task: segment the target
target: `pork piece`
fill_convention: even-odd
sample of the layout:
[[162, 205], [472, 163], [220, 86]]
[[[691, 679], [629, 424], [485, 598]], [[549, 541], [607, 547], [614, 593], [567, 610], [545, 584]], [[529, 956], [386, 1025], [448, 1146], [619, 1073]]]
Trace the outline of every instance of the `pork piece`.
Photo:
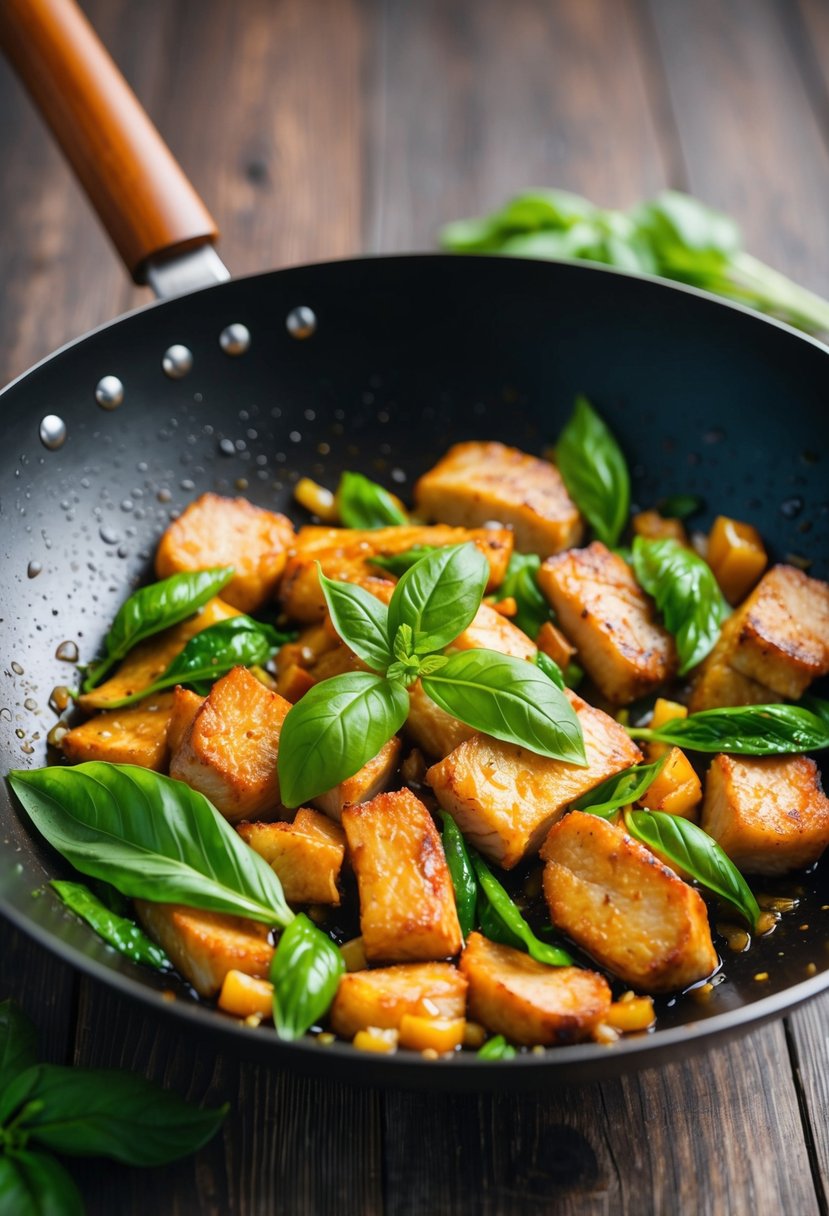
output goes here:
[[351, 1038], [360, 1030], [376, 1027], [383, 1029], [399, 1029], [404, 1014], [451, 1019], [463, 1018], [465, 1013], [467, 982], [454, 965], [444, 962], [406, 964], [353, 972], [342, 976], [330, 1013], [332, 1029], [342, 1037]]
[[287, 552], [294, 539], [293, 525], [284, 515], [259, 508], [244, 498], [231, 499], [207, 492], [190, 505], [165, 531], [157, 549], [155, 565], [158, 578], [184, 571], [192, 571], [216, 566], [233, 565], [235, 575], [221, 593], [226, 601], [246, 613], [255, 611], [273, 596], [285, 565]]
[[572, 802], [608, 778], [641, 760], [640, 750], [616, 721], [569, 691], [568, 696], [578, 716], [585, 742], [587, 767], [581, 767], [540, 756], [528, 750], [481, 734], [475, 734], [427, 772], [426, 777], [442, 807], [454, 817], [464, 835], [487, 857], [508, 870], [538, 849], [550, 827]]
[[114, 675], [93, 690], [79, 696], [77, 704], [88, 713], [97, 709], [107, 709], [113, 702], [147, 687], [164, 672], [190, 639], [203, 630], [226, 619], [239, 615], [239, 611], [219, 598], [213, 598], [194, 616], [138, 644], [127, 656]]
[[405, 526], [366, 530], [314, 527], [301, 528], [288, 559], [280, 587], [279, 598], [285, 613], [293, 620], [311, 623], [321, 621], [326, 615], [325, 601], [319, 583], [316, 566], [318, 560], [328, 578], [351, 582], [361, 582], [366, 577], [376, 577], [382, 572], [369, 561], [371, 557], [396, 555], [416, 546], [443, 546], [473, 541], [480, 548], [490, 565], [491, 575], [487, 589], [491, 591], [501, 585], [513, 545], [512, 533], [506, 529], [467, 529], [438, 525], [433, 527]]
[[369, 802], [345, 809], [342, 815], [350, 859], [359, 887], [361, 933], [366, 957], [369, 961], [392, 961], [442, 959], [459, 953], [462, 943], [453, 890], [439, 834], [424, 804], [406, 788], [393, 793], [380, 794]]
[[399, 738], [395, 736], [385, 744], [379, 753], [351, 777], [346, 779], [333, 789], [313, 799], [313, 804], [332, 819], [339, 823], [346, 808], [372, 800], [388, 787], [397, 769], [402, 744]]
[[179, 685], [174, 688], [172, 695], [172, 708], [167, 729], [167, 742], [170, 752], [177, 751], [190, 728], [198, 711], [206, 698]]
[[661, 862], [643, 845], [629, 837], [623, 830], [598, 817], [574, 810], [552, 828], [540, 853], [546, 864], [543, 880], [544, 892], [553, 923], [605, 969], [640, 991], [655, 993], [681, 990], [713, 973], [719, 962], [712, 943], [706, 907], [701, 895]]
[[166, 770], [169, 756], [168, 726], [173, 710], [173, 693], [162, 693], [135, 706], [101, 713], [69, 731], [61, 739], [61, 748], [71, 762], [98, 761], [137, 765], [162, 772]]
[[409, 688], [410, 708], [405, 728], [410, 739], [431, 758], [444, 758], [452, 752], [462, 743], [476, 734], [474, 728], [467, 726], [438, 706], [427, 696], [419, 680]]
[[740, 613], [735, 613], [726, 620], [717, 643], [698, 668], [693, 681], [688, 707], [692, 713], [714, 708], [773, 703], [780, 699], [771, 688], [735, 670], [731, 665], [741, 624]]
[[477, 649], [489, 649], [505, 655], [534, 661], [537, 653], [537, 647], [524, 632], [489, 604], [482, 603], [469, 627], [455, 639], [451, 646], [450, 651]]
[[579, 543], [583, 529], [578, 509], [569, 497], [560, 473], [552, 464], [500, 443], [473, 441], [454, 445], [434, 468], [420, 478], [414, 488], [415, 509], [425, 517], [473, 528], [494, 520], [513, 529], [517, 551], [548, 556]]
[[267, 689], [244, 667], [237, 666], [214, 685], [171, 758], [169, 774], [204, 794], [230, 822], [273, 815], [280, 811], [277, 759], [280, 731], [291, 704], [275, 693]]
[[341, 901], [337, 884], [345, 856], [345, 838], [342, 829], [321, 814], [309, 809], [300, 809], [292, 823], [241, 823], [236, 830], [250, 847], [269, 863], [279, 878], [287, 901], [291, 905], [308, 903], [338, 905]]
[[258, 978], [267, 978], [274, 948], [268, 943], [268, 926], [239, 917], [179, 905], [156, 903], [139, 900], [134, 903], [138, 919], [150, 936], [162, 946], [177, 969], [203, 998], [217, 995], [228, 972], [233, 969]]
[[798, 699], [813, 680], [829, 673], [829, 585], [810, 577], [794, 566], [777, 565], [767, 572], [737, 613], [740, 622], [730, 666], [741, 674], [768, 686], [780, 697]]
[[543, 562], [538, 575], [539, 586], [558, 616], [562, 629], [579, 652], [580, 662], [605, 697], [616, 704], [626, 704], [651, 692], [675, 674], [677, 658], [673, 639], [657, 620], [654, 602], [641, 590], [627, 562], [596, 540], [586, 548], [569, 552]]
[[829, 842], [829, 800], [823, 792], [818, 768], [813, 760], [801, 755], [782, 757], [745, 757], [720, 754], [713, 759], [706, 778], [701, 825], [721, 846], [738, 868], [749, 873], [773, 875], [806, 868], [818, 860]]
[[524, 952], [491, 942], [477, 932], [470, 934], [460, 961], [460, 970], [467, 980], [469, 1016], [492, 1032], [504, 1035], [513, 1042], [529, 1045], [554, 1045], [572, 1043], [589, 1039], [594, 1028], [608, 1012], [611, 1002], [611, 991], [605, 979], [597, 973], [574, 966], [553, 967], [536, 962]]

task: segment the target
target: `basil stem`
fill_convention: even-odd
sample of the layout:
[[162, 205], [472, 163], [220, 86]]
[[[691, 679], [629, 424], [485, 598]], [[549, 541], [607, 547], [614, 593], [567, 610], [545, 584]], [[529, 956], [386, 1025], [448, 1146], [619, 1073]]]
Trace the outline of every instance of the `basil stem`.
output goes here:
[[491, 1038], [478, 1050], [477, 1055], [480, 1059], [495, 1060], [508, 1060], [512, 1059], [516, 1056], [516, 1052], [515, 1048], [508, 1044], [503, 1035], [496, 1035]]
[[616, 440], [608, 427], [584, 397], [580, 396], [576, 401], [574, 412], [562, 431], [556, 446], [556, 462], [570, 495], [590, 524], [599, 540], [611, 547], [616, 545], [628, 519], [630, 500], [630, 482], [626, 461]]
[[451, 815], [441, 809], [440, 813], [443, 823], [442, 841], [447, 865], [454, 889], [457, 912], [462, 935], [465, 940], [474, 929], [476, 922], [476, 907], [478, 895], [478, 885], [474, 869], [463, 836]]
[[512, 552], [503, 581], [493, 597], [497, 603], [507, 598], [513, 598], [517, 606], [517, 613], [512, 619], [513, 623], [534, 641], [544, 623], [553, 619], [552, 611], [537, 583], [537, 574], [542, 560], [537, 554], [523, 554]]
[[672, 538], [648, 539], [639, 536], [633, 541], [632, 562], [637, 580], [645, 591], [654, 598], [668, 630], [675, 638], [680, 661], [679, 674], [683, 675], [705, 658], [718, 640], [723, 622], [731, 613], [711, 568], [701, 557]]
[[[532, 958], [539, 962], [552, 966], [564, 966], [574, 964], [571, 956], [561, 948], [552, 946], [539, 940], [533, 933], [525, 919], [502, 885], [497, 880], [481, 857], [476, 853], [472, 853], [472, 862], [483, 896], [494, 914], [511, 937], [506, 943], [514, 946], [516, 938]], [[490, 931], [487, 935], [492, 936], [493, 924], [488, 925]]]
[[83, 884], [53, 880], [50, 884], [65, 905], [88, 924], [101, 937], [109, 944], [134, 962], [149, 965], [161, 970], [170, 970], [172, 964], [163, 949], [148, 937], [133, 920], [114, 913]]
[[761, 705], [704, 710], [681, 719], [674, 719], [657, 728], [627, 727], [629, 736], [638, 740], [666, 743], [701, 752], [727, 752], [746, 755], [770, 755], [795, 754], [829, 748], [829, 720], [824, 721], [814, 713], [800, 706], [784, 704]]
[[303, 913], [298, 913], [281, 936], [270, 967], [270, 979], [274, 986], [273, 1003], [274, 1026], [280, 1038], [291, 1041], [300, 1037], [328, 1011], [345, 968], [341, 952], [328, 936]]
[[642, 798], [663, 767], [668, 757], [668, 753], [657, 761], [649, 764], [635, 765], [609, 778], [571, 804], [571, 809], [587, 812], [607, 819], [621, 808], [636, 802]]
[[363, 529], [373, 529], [389, 526], [405, 525], [409, 522], [406, 514], [397, 504], [392, 496], [381, 486], [359, 473], [343, 472], [336, 495], [336, 503], [342, 523], [348, 528]]

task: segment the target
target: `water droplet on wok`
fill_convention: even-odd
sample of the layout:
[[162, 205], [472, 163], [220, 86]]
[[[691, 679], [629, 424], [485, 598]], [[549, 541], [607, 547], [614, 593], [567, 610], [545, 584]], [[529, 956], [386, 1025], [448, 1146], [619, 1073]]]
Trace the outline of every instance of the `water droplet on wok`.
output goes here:
[[11, 668], [14, 673], [18, 675], [24, 675], [24, 669], [20, 663], [16, 661], [11, 661]]
[[60, 660], [72, 663], [76, 663], [79, 657], [79, 653], [77, 645], [73, 640], [67, 640], [60, 643], [55, 652], [55, 657]]
[[34, 560], [28, 563], [27, 570], [27, 574], [28, 578], [32, 579], [38, 576], [42, 572], [43, 567], [41, 562]]

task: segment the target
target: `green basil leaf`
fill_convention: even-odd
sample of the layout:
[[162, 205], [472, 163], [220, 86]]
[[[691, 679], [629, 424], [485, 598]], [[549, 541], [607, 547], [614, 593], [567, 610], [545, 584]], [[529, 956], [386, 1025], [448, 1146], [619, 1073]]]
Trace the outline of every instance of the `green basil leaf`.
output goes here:
[[408, 714], [409, 700], [405, 688], [400, 684], [370, 673], [351, 672], [323, 681], [311, 688], [290, 710], [282, 726], [278, 759], [278, 770], [282, 803], [289, 807], [296, 807], [331, 789], [354, 774], [376, 755], [402, 726]]
[[514, 598], [518, 611], [511, 621], [530, 638], [535, 641], [542, 624], [553, 619], [552, 611], [537, 583], [537, 575], [542, 560], [535, 554], [521, 554], [512, 552], [503, 581], [493, 598], [498, 602], [506, 598]]
[[48, 1154], [26, 1150], [16, 1149], [13, 1153], [0, 1155], [0, 1212], [13, 1216], [84, 1216], [85, 1208], [80, 1194], [72, 1178], [60, 1163]]
[[789, 704], [768, 704], [752, 706], [719, 708], [701, 711], [680, 719], [674, 719], [657, 728], [628, 728], [629, 735], [635, 739], [666, 743], [701, 752], [725, 752], [748, 755], [771, 755], [794, 754], [829, 748], [829, 721], [824, 721], [809, 710]]
[[318, 564], [320, 582], [333, 625], [341, 639], [362, 659], [372, 668], [384, 673], [393, 660], [389, 639], [388, 609], [379, 599], [360, 586], [331, 580], [324, 575]]
[[345, 967], [341, 952], [328, 936], [303, 913], [299, 913], [280, 937], [270, 968], [270, 979], [274, 986], [273, 1003], [274, 1026], [280, 1038], [290, 1041], [299, 1038], [326, 1014], [332, 1002]]
[[490, 1060], [509, 1060], [515, 1058], [516, 1054], [515, 1048], [508, 1044], [503, 1035], [496, 1035], [488, 1040], [476, 1053], [479, 1058]]
[[71, 767], [12, 771], [8, 781], [30, 818], [46, 840], [80, 872], [110, 883], [125, 895], [150, 901], [177, 903], [250, 918], [270, 925], [287, 925], [293, 918], [275, 872], [240, 837], [204, 796], [181, 782], [140, 767], [92, 761]]
[[399, 627], [405, 623], [413, 630], [415, 651], [419, 654], [440, 650], [451, 643], [472, 621], [480, 605], [489, 576], [489, 566], [482, 552], [472, 543], [437, 548], [422, 558], [401, 577], [395, 588], [388, 608], [389, 636], [394, 637]]
[[566, 696], [547, 675], [534, 664], [485, 649], [475, 649], [456, 653], [438, 672], [422, 676], [422, 688], [431, 700], [465, 724], [501, 740], [527, 748], [537, 754], [580, 766], [586, 765], [583, 735], [577, 716]]
[[721, 266], [741, 250], [741, 237], [739, 227], [730, 217], [709, 207], [696, 198], [678, 191], [666, 190], [635, 209], [634, 217], [640, 232], [647, 231], [651, 245], [659, 256], [663, 274], [666, 267], [698, 267]]
[[808, 695], [801, 698], [799, 703], [799, 707], [805, 709], [813, 714], [829, 727], [829, 701], [817, 697], [813, 695]]
[[669, 632], [674, 635], [680, 661], [679, 674], [684, 675], [709, 654], [719, 637], [722, 624], [731, 613], [711, 568], [700, 556], [673, 539], [648, 539], [637, 535], [633, 543], [632, 559], [635, 575], [642, 588], [654, 598]]
[[336, 495], [336, 501], [342, 523], [348, 528], [361, 529], [370, 529], [408, 524], [408, 517], [384, 488], [361, 474], [353, 472], [343, 472]]
[[598, 538], [610, 547], [615, 546], [628, 520], [630, 500], [630, 481], [626, 461], [612, 433], [584, 396], [578, 396], [572, 416], [561, 433], [556, 448], [556, 462], [569, 493], [592, 527]]
[[691, 875], [696, 881], [728, 903], [742, 915], [753, 931], [760, 916], [760, 909], [754, 896], [743, 877], [717, 842], [694, 823], [681, 817], [660, 812], [635, 811], [625, 814], [625, 824], [631, 835], [650, 848], [662, 854]]
[[704, 506], [703, 500], [695, 495], [683, 494], [677, 494], [661, 500], [658, 506], [659, 512], [663, 518], [671, 518], [684, 520], [700, 512]]
[[536, 654], [535, 661], [536, 665], [559, 689], [563, 690], [565, 686], [565, 677], [557, 663], [544, 652], [539, 649]]
[[604, 818], [608, 818], [622, 807], [638, 801], [642, 798], [663, 767], [670, 753], [652, 763], [635, 765], [609, 778], [571, 804], [571, 809], [589, 812]]
[[378, 555], [367, 558], [369, 563], [386, 571], [398, 578], [423, 557], [436, 550], [436, 546], [424, 545], [417, 545], [400, 553], [386, 556]]
[[108, 671], [141, 641], [194, 615], [230, 581], [234, 574], [234, 567], [228, 566], [177, 574], [138, 590], [120, 608], [105, 640], [105, 655], [100, 661], [91, 665], [83, 684], [83, 691], [87, 692], [99, 684]]
[[21, 1122], [21, 1129], [33, 1140], [60, 1153], [69, 1155], [105, 1156], [131, 1165], [146, 1166], [165, 1164], [197, 1150], [216, 1133], [228, 1110], [228, 1105], [215, 1109], [200, 1109], [141, 1077], [125, 1071], [84, 1069], [44, 1064], [36, 1069], [37, 1076], [29, 1097], [34, 1109]]
[[442, 810], [440, 812], [443, 824], [442, 841], [447, 865], [454, 890], [457, 913], [462, 935], [465, 941], [475, 927], [478, 884], [464, 838], [451, 815]]
[[537, 938], [513, 901], [482, 859], [477, 853], [472, 853], [472, 862], [482, 892], [494, 912], [511, 934], [522, 943], [523, 947], [535, 961], [554, 967], [572, 965], [574, 961], [567, 952], [560, 948], [541, 941]]
[[33, 1108], [37, 1108], [41, 1105], [37, 1100], [33, 1103], [29, 1100], [32, 1091], [38, 1080], [40, 1065], [34, 1064], [15, 1074], [0, 1093], [0, 1127], [5, 1133], [5, 1141], [13, 1147], [24, 1147], [25, 1135], [17, 1133], [17, 1129]]
[[172, 964], [163, 949], [145, 934], [134, 920], [115, 914], [84, 884], [54, 880], [50, 884], [65, 905], [88, 924], [105, 941], [134, 962], [148, 965], [163, 971], [171, 969]]
[[0, 1093], [4, 1092], [13, 1077], [35, 1064], [37, 1059], [37, 1034], [34, 1026], [14, 1001], [8, 999], [0, 1003]]

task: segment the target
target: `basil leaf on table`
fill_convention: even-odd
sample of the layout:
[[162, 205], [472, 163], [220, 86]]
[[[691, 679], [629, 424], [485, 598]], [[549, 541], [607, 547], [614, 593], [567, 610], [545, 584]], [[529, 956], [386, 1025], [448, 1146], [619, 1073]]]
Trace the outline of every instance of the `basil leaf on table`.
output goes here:
[[277, 764], [282, 802], [289, 807], [296, 807], [331, 789], [354, 774], [377, 755], [386, 742], [401, 728], [408, 714], [409, 698], [403, 685], [371, 673], [351, 672], [321, 682], [310, 689], [289, 711], [282, 726]]
[[81, 873], [106, 881], [131, 898], [182, 904], [249, 918], [270, 925], [286, 926], [293, 918], [275, 872], [240, 837], [204, 796], [181, 782], [141, 767], [94, 761], [70, 767], [12, 771], [8, 781], [32, 821], [47, 841]]
[[609, 778], [571, 804], [571, 809], [579, 810], [607, 818], [623, 807], [638, 801], [642, 798], [663, 767], [670, 753], [652, 763], [635, 765]]
[[516, 1056], [516, 1052], [515, 1048], [508, 1044], [503, 1035], [496, 1035], [488, 1040], [477, 1052], [477, 1056], [482, 1059], [493, 1060], [508, 1060], [512, 1059]]
[[182, 572], [138, 590], [120, 607], [104, 642], [104, 657], [90, 666], [82, 686], [82, 692], [88, 692], [99, 684], [108, 671], [141, 641], [194, 615], [230, 581], [234, 574], [232, 565], [191, 572]]
[[632, 546], [632, 563], [637, 580], [645, 591], [653, 597], [669, 631], [675, 638], [680, 661], [679, 674], [684, 675], [709, 654], [719, 637], [722, 625], [731, 612], [711, 568], [700, 556], [673, 539], [648, 539], [637, 535]]
[[475, 873], [464, 838], [451, 815], [442, 810], [440, 812], [443, 824], [442, 840], [447, 866], [454, 889], [456, 906], [462, 937], [466, 939], [475, 927], [478, 892], [478, 885]]
[[507, 598], [514, 598], [517, 606], [517, 613], [512, 619], [513, 623], [534, 642], [542, 625], [554, 618], [551, 609], [537, 583], [537, 575], [542, 561], [537, 554], [521, 554], [513, 552], [510, 557], [504, 578], [494, 597], [497, 603]]
[[490, 573], [489, 564], [478, 548], [471, 542], [436, 549], [422, 558], [401, 577], [394, 590], [388, 609], [389, 637], [394, 638], [401, 625], [408, 625], [413, 632], [415, 653], [422, 654], [439, 650], [453, 642], [472, 621], [480, 605]]
[[587, 765], [583, 737], [578, 718], [567, 697], [539, 667], [526, 661], [485, 649], [474, 649], [453, 654], [439, 671], [422, 677], [422, 689], [434, 703], [467, 725], [506, 742], [527, 748], [537, 754], [580, 766]]
[[48, 1154], [25, 1149], [0, 1154], [0, 1212], [13, 1216], [84, 1216], [85, 1210], [82, 1198], [72, 1178], [60, 1163]]
[[535, 661], [537, 667], [562, 691], [565, 687], [565, 680], [564, 675], [557, 663], [544, 652], [539, 649], [536, 654]]
[[343, 472], [336, 495], [336, 502], [342, 522], [347, 528], [364, 529], [374, 529], [387, 526], [407, 525], [409, 521], [406, 514], [384, 488], [361, 474], [353, 472]]
[[[560, 948], [541, 941], [537, 938], [517, 907], [504, 888], [491, 872], [486, 864], [478, 854], [472, 854], [472, 863], [483, 895], [488, 902], [492, 910], [511, 936], [519, 941], [534, 960], [551, 966], [565, 966], [573, 964], [573, 960], [567, 952]], [[505, 944], [514, 944], [509, 941]]]
[[333, 625], [341, 639], [362, 659], [373, 669], [383, 672], [389, 667], [393, 659], [389, 638], [388, 619], [388, 609], [379, 599], [358, 585], [330, 580], [323, 573], [318, 564], [320, 582]]
[[572, 416], [562, 431], [556, 446], [556, 462], [569, 494], [589, 522], [599, 540], [611, 547], [615, 546], [628, 520], [630, 501], [630, 481], [626, 461], [612, 433], [584, 396], [578, 396]]
[[805, 708], [786, 704], [763, 705], [709, 709], [670, 721], [657, 728], [639, 727], [627, 728], [629, 736], [638, 740], [666, 743], [701, 752], [727, 752], [746, 755], [771, 755], [794, 754], [829, 748], [829, 720], [825, 721]]
[[410, 548], [400, 553], [386, 556], [378, 555], [367, 558], [369, 563], [386, 571], [398, 578], [423, 557], [436, 550], [436, 546], [424, 545], [418, 545]]
[[160, 970], [170, 970], [172, 964], [163, 949], [144, 933], [134, 920], [115, 914], [84, 884], [54, 880], [50, 884], [65, 905], [88, 924], [105, 941], [134, 962], [148, 965]]
[[300, 1037], [328, 1011], [336, 993], [340, 978], [346, 968], [342, 955], [335, 943], [303, 913], [299, 913], [281, 936], [270, 966], [269, 977], [273, 985], [273, 1013], [275, 1029], [280, 1038], [291, 1041]]
[[661, 812], [633, 811], [625, 814], [625, 824], [629, 833], [642, 843], [662, 854], [692, 876], [697, 882], [729, 904], [743, 916], [753, 931], [760, 916], [760, 909], [754, 896], [742, 875], [716, 841], [694, 823], [682, 817]]
[[14, 1076], [34, 1065], [37, 1059], [37, 1036], [33, 1025], [14, 1002], [8, 999], [0, 1003], [0, 1093], [3, 1093]]

